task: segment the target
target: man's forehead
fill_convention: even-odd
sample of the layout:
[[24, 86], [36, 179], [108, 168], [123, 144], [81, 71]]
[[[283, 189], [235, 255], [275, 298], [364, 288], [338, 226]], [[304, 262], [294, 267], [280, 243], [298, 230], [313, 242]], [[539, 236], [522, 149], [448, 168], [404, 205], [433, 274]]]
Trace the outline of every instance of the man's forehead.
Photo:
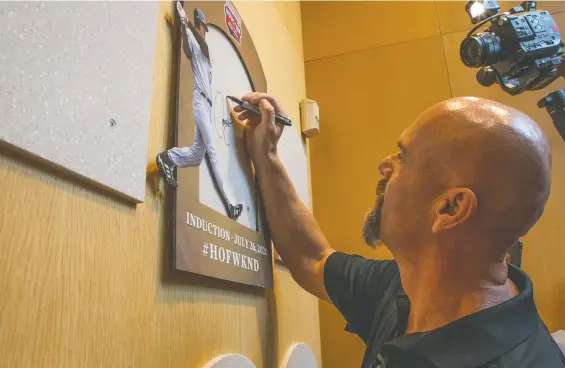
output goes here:
[[437, 108], [428, 110], [423, 114], [401, 134], [399, 140], [405, 144], [415, 144], [422, 140], [433, 141], [449, 140], [459, 136], [469, 134], [474, 135], [479, 134], [484, 138], [494, 137], [502, 131], [512, 131], [530, 141], [545, 141], [543, 130], [530, 118], [521, 112], [507, 108], [503, 105], [492, 103], [492, 106], [468, 107], [469, 111]]
[[[454, 138], [473, 132], [478, 132], [489, 128], [487, 124], [483, 124], [481, 120], [486, 118], [478, 119], [476, 108], [467, 105], [465, 109], [458, 109], [459, 105], [456, 100], [445, 104], [438, 104], [422, 113], [401, 135], [400, 139], [404, 144], [417, 145], [427, 145], [440, 143], [441, 141], [447, 142]], [[494, 119], [487, 119], [492, 125]]]
[[426, 123], [421, 121], [417, 121], [409, 126], [400, 136], [398, 140], [399, 146], [405, 147], [409, 145], [411, 146], [417, 144], [423, 137], [426, 132], [426, 125], [429, 127], [429, 124], [425, 124]]

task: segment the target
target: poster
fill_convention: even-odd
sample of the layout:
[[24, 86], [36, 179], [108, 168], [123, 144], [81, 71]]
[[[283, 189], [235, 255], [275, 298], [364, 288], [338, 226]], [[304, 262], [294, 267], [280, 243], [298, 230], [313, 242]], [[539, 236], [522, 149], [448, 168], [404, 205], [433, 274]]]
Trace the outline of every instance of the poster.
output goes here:
[[230, 110], [234, 105], [226, 96], [240, 97], [251, 91], [266, 91], [266, 80], [252, 40], [234, 5], [228, 2], [177, 2], [177, 22], [183, 10], [187, 20], [180, 25], [182, 41], [179, 45], [177, 107], [174, 127], [176, 134], [174, 146], [166, 152], [176, 169], [176, 189], [171, 189], [167, 201], [173, 201], [170, 211], [169, 231], [172, 231], [173, 265], [175, 269], [259, 287], [272, 287], [272, 256], [270, 242], [264, 229], [262, 210], [251, 163], [244, 146], [243, 126], [231, 117]]

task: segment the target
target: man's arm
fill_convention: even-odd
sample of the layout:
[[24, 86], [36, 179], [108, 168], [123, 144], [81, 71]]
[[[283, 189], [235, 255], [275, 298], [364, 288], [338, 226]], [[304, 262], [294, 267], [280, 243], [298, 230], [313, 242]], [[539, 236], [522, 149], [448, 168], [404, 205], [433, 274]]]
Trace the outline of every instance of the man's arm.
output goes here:
[[[188, 30], [185, 29], [186, 33], [187, 40], [190, 40], [190, 42], [194, 42], [195, 41], [199, 44], [200, 48], [204, 54], [208, 57], [209, 57], [209, 53], [208, 46], [207, 44], [198, 31], [194, 25], [188, 20], [186, 25], [190, 30], [192, 34], [193, 38], [190, 38], [190, 35], [188, 34]], [[192, 44], [191, 47], [192, 49]]]
[[267, 219], [275, 247], [285, 264], [291, 272], [293, 277], [299, 285], [309, 292], [322, 299], [330, 302], [324, 283], [324, 267], [326, 259], [333, 251], [312, 214], [299, 199], [286, 171], [278, 157], [270, 157], [263, 162], [255, 166], [262, 198], [265, 204]]
[[[207, 46], [196, 28], [188, 18], [181, 3], [177, 1], [177, 11], [179, 15], [181, 22], [184, 27], [182, 27], [184, 36], [183, 45], [182, 44], [183, 50], [188, 59], [192, 60], [192, 51], [194, 48], [194, 43], [196, 42], [200, 45], [202, 49], [206, 49], [207, 54]], [[188, 33], [190, 29], [191, 34]]]
[[192, 58], [192, 53], [189, 38], [188, 31], [185, 23], [185, 26], [181, 28], [183, 28], [184, 39], [182, 43], [182, 47], [185, 54], [188, 59], [191, 60]]
[[185, 12], [182, 4], [177, 0], [176, 6], [177, 10], [181, 23], [182, 27], [183, 37], [182, 47], [186, 56], [190, 61], [192, 58], [192, 48], [190, 36], [187, 29], [191, 24]]
[[185, 24], [188, 29], [190, 29], [191, 32], [194, 37], [199, 44], [202, 44], [204, 41], [196, 28], [192, 23], [191, 21], [187, 19]]
[[360, 336], [365, 342], [369, 341], [370, 333], [376, 317], [377, 305], [395, 300], [397, 293], [401, 288], [399, 272], [396, 262], [388, 260], [369, 260], [359, 256], [338, 252], [332, 249], [310, 211], [301, 203], [287, 174], [277, 154], [277, 144], [283, 130], [283, 126], [274, 122], [275, 113], [287, 116], [275, 99], [263, 93], [253, 92], [242, 97], [242, 100], [259, 105], [261, 115], [245, 111], [238, 105], [233, 110], [240, 113], [237, 120], [247, 120], [245, 127], [245, 144], [254, 164], [262, 198], [264, 203], [269, 227], [276, 248], [295, 279], [301, 287], [320, 298], [332, 303], [340, 312], [347, 322], [347, 330]]
[[252, 98], [244, 95], [243, 99], [255, 104], [259, 103], [264, 121], [257, 115], [250, 115], [239, 107], [234, 108], [238, 112], [242, 112], [238, 119], [247, 119], [246, 134], [246, 143], [254, 164], [260, 188], [260, 194], [265, 205], [266, 215], [273, 242], [284, 263], [289, 269], [293, 277], [301, 287], [323, 300], [330, 301], [324, 283], [324, 267], [326, 259], [333, 251], [312, 214], [299, 199], [293, 186], [276, 152], [276, 146], [282, 132], [282, 127], [274, 122], [274, 112], [285, 115], [274, 99], [264, 94], [254, 93]]

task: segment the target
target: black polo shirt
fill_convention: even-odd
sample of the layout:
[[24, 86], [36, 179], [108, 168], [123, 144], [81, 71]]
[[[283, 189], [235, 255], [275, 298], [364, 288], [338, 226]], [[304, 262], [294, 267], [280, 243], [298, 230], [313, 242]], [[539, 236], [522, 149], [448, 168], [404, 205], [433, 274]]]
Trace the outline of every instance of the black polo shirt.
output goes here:
[[500, 304], [461, 318], [435, 330], [423, 333], [404, 334], [408, 320], [410, 304], [401, 284], [398, 266], [395, 261], [368, 260], [359, 256], [336, 252], [328, 257], [324, 271], [325, 287], [330, 298], [347, 322], [346, 330], [359, 336], [367, 346], [362, 364], [363, 368], [485, 368], [510, 367], [514, 368], [533, 367], [539, 368], [565, 367], [565, 358], [538, 315], [534, 300], [531, 280], [523, 271], [509, 264], [509, 277], [520, 291], [518, 295]]

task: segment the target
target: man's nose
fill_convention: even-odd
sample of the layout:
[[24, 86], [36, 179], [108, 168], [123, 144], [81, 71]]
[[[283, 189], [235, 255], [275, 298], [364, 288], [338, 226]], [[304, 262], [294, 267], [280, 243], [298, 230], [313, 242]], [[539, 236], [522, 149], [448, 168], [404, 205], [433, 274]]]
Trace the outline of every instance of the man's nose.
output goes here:
[[394, 168], [393, 166], [392, 155], [387, 157], [381, 161], [378, 167], [379, 171], [383, 177], [388, 179], [392, 175]]

